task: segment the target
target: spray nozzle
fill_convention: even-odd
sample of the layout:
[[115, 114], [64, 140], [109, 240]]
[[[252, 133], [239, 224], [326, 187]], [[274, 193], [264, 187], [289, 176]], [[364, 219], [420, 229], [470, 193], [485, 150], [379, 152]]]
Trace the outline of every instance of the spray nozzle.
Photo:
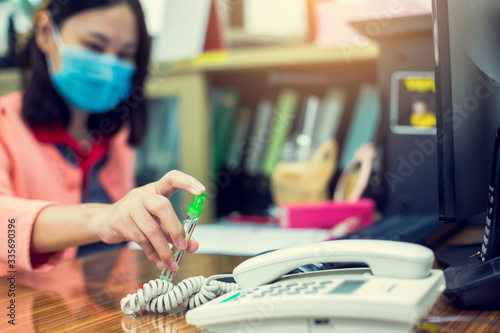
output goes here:
[[206, 191], [205, 193], [198, 195], [195, 196], [195, 197], [189, 206], [187, 213], [190, 216], [195, 218], [199, 218], [201, 214], [204, 203], [206, 196]]

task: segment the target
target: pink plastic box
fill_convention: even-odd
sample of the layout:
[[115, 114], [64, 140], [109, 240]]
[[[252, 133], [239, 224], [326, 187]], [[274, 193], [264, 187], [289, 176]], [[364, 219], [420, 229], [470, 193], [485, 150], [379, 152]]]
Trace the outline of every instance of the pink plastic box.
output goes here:
[[307, 228], [330, 229], [341, 223], [353, 218], [359, 219], [355, 229], [366, 226], [372, 223], [375, 206], [374, 200], [368, 199], [361, 199], [353, 203], [345, 202], [328, 201], [314, 204], [290, 205], [286, 205], [282, 206], [282, 215], [280, 219], [280, 226], [291, 228]]

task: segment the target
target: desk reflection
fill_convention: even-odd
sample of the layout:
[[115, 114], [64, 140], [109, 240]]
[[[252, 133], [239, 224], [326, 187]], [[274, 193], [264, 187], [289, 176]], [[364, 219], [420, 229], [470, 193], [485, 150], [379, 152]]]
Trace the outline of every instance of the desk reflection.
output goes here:
[[123, 330], [126, 332], [136, 333], [157, 332], [181, 333], [186, 332], [185, 312], [177, 312], [179, 313], [167, 314], [157, 314], [135, 315], [124, 315], [121, 322]]
[[[188, 325], [184, 320], [184, 311], [168, 314], [151, 314], [140, 316], [125, 315], [121, 312], [120, 300], [128, 294], [136, 292], [141, 284], [158, 277], [159, 271], [147, 258], [142, 251], [136, 251], [125, 247], [61, 263], [48, 273], [35, 273], [23, 272], [16, 275], [16, 326], [9, 325], [6, 320], [0, 322], [0, 332], [7, 332], [134, 332], [201, 332], [198, 328]], [[185, 256], [181, 268], [174, 279], [174, 283], [191, 276], [201, 275], [208, 276], [228, 272], [246, 258], [195, 254]], [[10, 300], [6, 292], [0, 294], [0, 306], [5, 309]], [[0, 290], [8, 290], [9, 282], [5, 277], [0, 280]]]

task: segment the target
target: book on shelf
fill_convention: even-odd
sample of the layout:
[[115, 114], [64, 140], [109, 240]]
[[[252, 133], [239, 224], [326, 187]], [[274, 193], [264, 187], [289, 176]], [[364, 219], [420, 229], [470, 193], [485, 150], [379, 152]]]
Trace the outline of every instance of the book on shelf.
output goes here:
[[241, 107], [239, 110], [236, 118], [235, 127], [232, 134], [232, 138], [230, 144], [226, 165], [230, 168], [235, 168], [240, 166], [243, 155], [245, 150], [245, 146], [251, 123], [252, 111], [249, 107]]
[[239, 92], [233, 88], [222, 88], [215, 93], [213, 126], [214, 144], [214, 172], [217, 172], [226, 164], [232, 135], [235, 124], [236, 114], [238, 109], [239, 97]]
[[331, 87], [327, 91], [320, 104], [319, 111], [316, 121], [315, 128], [313, 134], [312, 143], [314, 147], [318, 147], [327, 140], [332, 138], [337, 139], [338, 130], [344, 113], [347, 100], [347, 95], [346, 91], [335, 87]]
[[296, 113], [297, 106], [299, 98], [299, 95], [297, 91], [290, 89], [285, 89], [279, 94], [277, 98], [273, 123], [271, 130], [269, 142], [262, 163], [262, 173], [266, 176], [270, 177], [280, 159], [283, 147], [288, 137], [289, 132]]
[[364, 144], [369, 143], [374, 143], [376, 138], [378, 128], [381, 116], [381, 100], [380, 93], [377, 87], [373, 84], [365, 83], [360, 86], [358, 95], [352, 114], [341, 154], [340, 163], [340, 168], [343, 170], [354, 156], [355, 151]]
[[274, 104], [271, 100], [272, 99], [264, 98], [257, 103], [256, 112], [253, 123], [251, 133], [248, 139], [247, 154], [244, 165], [244, 169], [248, 175], [255, 176], [261, 172], [261, 168], [263, 156], [268, 143]]

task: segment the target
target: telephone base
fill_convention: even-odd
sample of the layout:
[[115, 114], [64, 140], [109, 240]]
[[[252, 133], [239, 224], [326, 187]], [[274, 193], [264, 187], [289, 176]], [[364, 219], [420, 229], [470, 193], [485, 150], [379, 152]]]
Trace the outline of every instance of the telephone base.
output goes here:
[[395, 323], [386, 323], [370, 321], [365, 321], [359, 320], [356, 322], [346, 319], [337, 319], [331, 320], [327, 318], [305, 319], [273, 320], [264, 322], [264, 318], [255, 317], [249, 319], [249, 321], [236, 324], [208, 327], [208, 332], [227, 333], [243, 332], [262, 333], [274, 333], [278, 332], [295, 333], [328, 333], [332, 332], [353, 333], [367, 332], [374, 333], [391, 333], [412, 332], [407, 324]]
[[322, 271], [289, 275], [274, 283], [257, 287], [235, 291], [222, 296], [208, 303], [187, 312], [185, 321], [214, 333], [244, 332], [261, 333], [281, 332], [302, 333], [340, 332], [353, 333], [363, 332], [372, 333], [391, 333], [412, 332], [419, 319], [426, 314], [445, 287], [442, 270], [431, 270], [430, 276], [416, 279], [373, 276], [368, 269], [357, 268], [329, 271]]
[[451, 301], [461, 308], [473, 310], [487, 310], [500, 309], [500, 257], [495, 258], [485, 262], [479, 261], [478, 257], [474, 257], [462, 262], [451, 266], [444, 271], [444, 275], [446, 282], [446, 288], [444, 295]]

